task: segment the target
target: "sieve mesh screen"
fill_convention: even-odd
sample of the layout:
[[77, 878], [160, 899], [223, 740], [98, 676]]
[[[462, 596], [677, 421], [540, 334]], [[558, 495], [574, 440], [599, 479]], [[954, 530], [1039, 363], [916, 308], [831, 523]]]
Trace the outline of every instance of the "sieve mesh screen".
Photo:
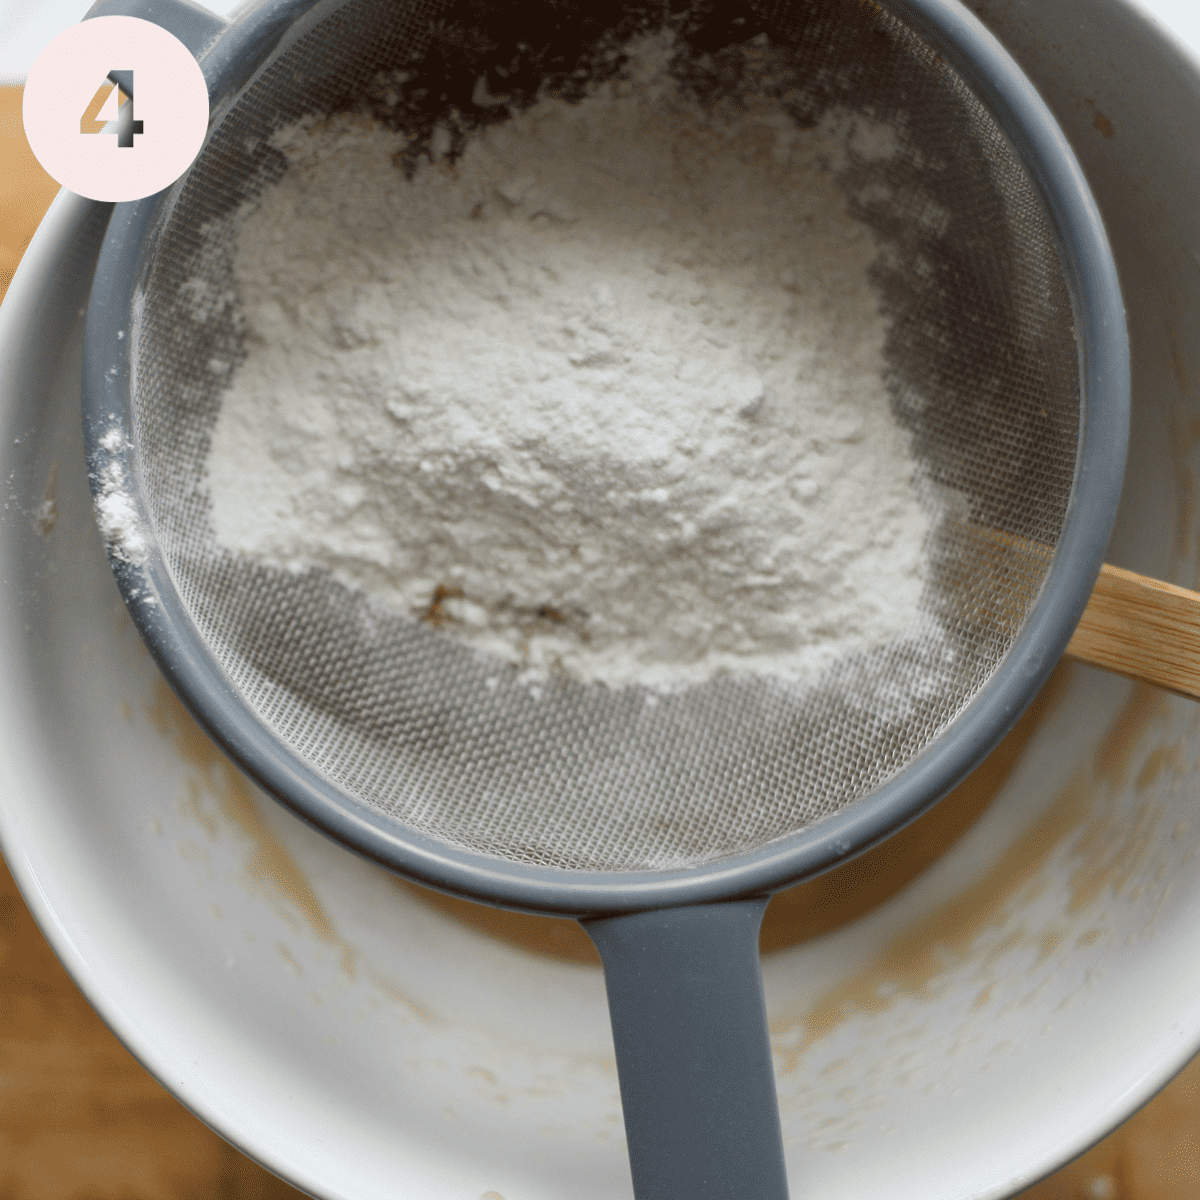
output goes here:
[[[930, 539], [921, 626], [902, 640], [845, 658], [810, 689], [767, 677], [728, 678], [648, 702], [646, 693], [555, 680], [538, 693], [430, 626], [384, 615], [324, 575], [292, 576], [218, 551], [208, 523], [203, 468], [225, 378], [209, 368], [214, 359], [238, 365], [243, 337], [232, 271], [236, 211], [287, 169], [269, 135], [305, 113], [364, 107], [412, 132], [417, 153], [437, 119], [453, 114], [465, 130], [475, 79], [500, 64], [516, 103], [531, 102], [544, 84], [567, 96], [620, 63], [596, 52], [664, 19], [660, 12], [625, 6], [528, 6], [519, 14], [481, 4], [349, 0], [261, 69], [221, 120], [147, 245], [132, 328], [133, 412], [140, 478], [156, 536], [184, 604], [225, 671], [268, 727], [355, 800], [431, 837], [511, 861], [614, 872], [688, 867], [756, 848], [867, 796], [926, 749], [996, 670], [1037, 598], [1066, 514], [1074, 474], [1080, 415], [1080, 367], [1069, 294], [1046, 211], [1006, 137], [960, 78], [904, 24], [873, 4], [809, 0], [732, 9], [700, 4], [671, 20], [693, 53], [680, 57], [678, 74], [696, 93], [750, 85], [773, 97], [803, 126], [836, 105], [894, 125], [902, 152], [883, 163], [852, 158], [840, 178], [853, 214], [876, 232], [882, 249], [875, 276], [892, 323], [887, 349], [894, 416], [911, 434], [919, 492], [943, 516]], [[723, 74], [724, 48], [764, 32], [778, 52], [759, 80]], [[380, 73], [402, 68], [409, 78], [400, 103], [385, 104]]]

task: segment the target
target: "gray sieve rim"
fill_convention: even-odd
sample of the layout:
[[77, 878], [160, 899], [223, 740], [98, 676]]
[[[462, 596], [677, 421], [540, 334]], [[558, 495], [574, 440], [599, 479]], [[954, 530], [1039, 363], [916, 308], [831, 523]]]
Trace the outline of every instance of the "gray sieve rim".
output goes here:
[[[99, 492], [104, 469], [119, 464], [133, 492], [149, 545], [145, 561], [135, 566], [109, 551], [114, 574], [136, 626], [165, 677], [204, 728], [252, 778], [312, 826], [394, 871], [440, 890], [528, 912], [574, 916], [706, 903], [766, 893], [822, 872], [884, 840], [914, 820], [962, 780], [1001, 739], [1035, 695], [1061, 656], [1083, 612], [1100, 568], [1118, 506], [1127, 448], [1130, 398], [1129, 344], [1117, 273], [1098, 208], [1066, 138], [1032, 85], [996, 39], [956, 0], [889, 0], [887, 7], [936, 49], [984, 101], [1038, 187], [1057, 238], [1072, 302], [1081, 357], [1081, 418], [1075, 475], [1062, 535], [1038, 600], [1004, 661], [954, 722], [908, 766], [870, 796], [805, 829], [737, 856], [678, 871], [596, 872], [529, 866], [458, 848], [389, 821], [350, 798], [265, 727], [226, 675], [188, 615], [157, 545], [145, 507], [133, 434], [129, 329], [144, 241], [151, 236], [181, 184], [142, 201], [115, 205], [96, 269], [87, 316], [82, 383], [85, 448], [93, 491]], [[269, 0], [226, 27], [177, 0], [158, 4], [134, 1], [142, 14], [172, 25], [200, 54], [212, 101], [211, 134], [257, 70], [337, 5], [335, 0]], [[116, 425], [124, 435], [125, 447], [112, 453], [99, 442]]]

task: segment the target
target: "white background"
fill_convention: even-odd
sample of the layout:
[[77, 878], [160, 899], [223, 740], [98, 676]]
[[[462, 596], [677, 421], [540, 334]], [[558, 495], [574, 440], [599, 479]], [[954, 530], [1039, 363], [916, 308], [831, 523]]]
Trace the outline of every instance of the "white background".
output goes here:
[[[95, 0], [0, 0], [0, 85], [22, 83], [39, 52], [58, 32], [80, 21]], [[228, 15], [238, 4], [238, 0], [202, 0], [204, 7], [222, 16]]]
[[[21, 83], [40, 50], [62, 29], [81, 20], [93, 0], [0, 0], [0, 84]], [[1200, 0], [1132, 0], [1154, 16], [1188, 45], [1200, 59]], [[209, 0], [205, 7], [218, 14], [227, 15], [239, 5], [238, 0]]]

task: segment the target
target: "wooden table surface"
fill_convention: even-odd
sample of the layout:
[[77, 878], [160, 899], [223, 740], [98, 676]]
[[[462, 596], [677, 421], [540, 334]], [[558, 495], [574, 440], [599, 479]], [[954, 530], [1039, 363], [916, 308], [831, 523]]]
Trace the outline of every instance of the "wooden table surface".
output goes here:
[[[250, 1161], [187, 1112], [121, 1046], [63, 971], [31, 918], [6, 867], [0, 859], [0, 1200], [281, 1200], [302, 1195]], [[1200, 1062], [1195, 1061], [1151, 1103], [1092, 1151], [1024, 1194], [1020, 1200], [1200, 1200]], [[0, 298], [57, 187], [30, 155], [20, 123], [20, 90], [0, 88]]]

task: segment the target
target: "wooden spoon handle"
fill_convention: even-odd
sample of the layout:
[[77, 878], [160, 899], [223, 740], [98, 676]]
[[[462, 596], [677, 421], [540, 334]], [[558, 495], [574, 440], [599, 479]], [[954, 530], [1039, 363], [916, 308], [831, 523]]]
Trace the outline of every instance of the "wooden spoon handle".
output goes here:
[[1080, 622], [1066, 650], [1067, 656], [1177, 693], [1200, 701], [1200, 594], [1105, 564]]

